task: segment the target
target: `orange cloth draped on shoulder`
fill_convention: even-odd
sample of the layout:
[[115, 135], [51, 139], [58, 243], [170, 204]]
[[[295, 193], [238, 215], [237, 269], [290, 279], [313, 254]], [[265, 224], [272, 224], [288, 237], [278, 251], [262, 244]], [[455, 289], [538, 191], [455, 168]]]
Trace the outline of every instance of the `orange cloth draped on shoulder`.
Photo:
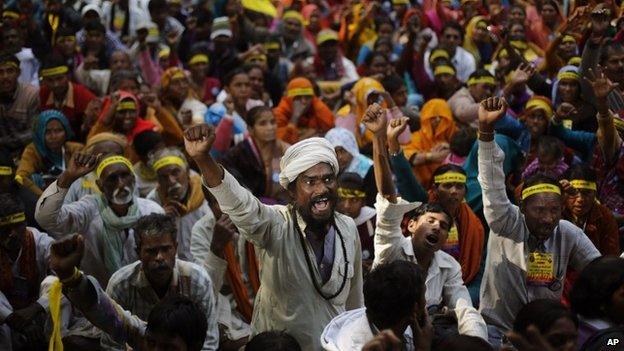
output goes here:
[[[315, 96], [312, 84], [308, 79], [299, 77], [291, 80], [287, 87], [286, 93], [282, 98], [277, 107], [273, 109], [277, 125], [277, 137], [283, 141], [293, 144], [299, 141], [299, 128], [309, 128], [316, 129], [318, 133], [324, 133], [334, 127], [334, 115], [327, 105]], [[298, 119], [296, 126], [291, 123], [293, 111], [294, 96], [308, 95], [313, 97], [309, 109]]]
[[[481, 260], [483, 255], [484, 243], [485, 237], [483, 225], [467, 203], [465, 202], [460, 204], [458, 213], [455, 219], [457, 228], [459, 233], [460, 253], [460, 257], [459, 261], [462, 272], [462, 278], [465, 284], [470, 283], [476, 276], [480, 269]], [[436, 202], [437, 198], [431, 189], [429, 192], [429, 202]]]
[[[451, 110], [445, 100], [441, 99], [433, 99], [425, 103], [421, 111], [421, 129], [411, 134], [413, 135], [410, 143], [404, 147], [404, 153], [407, 159], [411, 160], [414, 155], [423, 152], [428, 152], [435, 146], [440, 143], [449, 143], [453, 135], [457, 130], [452, 114]], [[436, 168], [442, 164], [438, 162], [430, 162], [413, 168], [415, 175], [423, 186], [428, 187], [430, 186], [432, 175]], [[436, 119], [440, 121], [434, 130], [433, 125]]]
[[[237, 258], [236, 257], [234, 245], [230, 242], [225, 247], [224, 252], [225, 260], [228, 262], [226, 276], [237, 304], [237, 309], [249, 324], [251, 322], [253, 311], [253, 306], [249, 296], [247, 288], [243, 282], [241, 269]], [[254, 248], [250, 242], [245, 242], [245, 253], [248, 266], [248, 271], [249, 281], [255, 294], [257, 293], [260, 285], [259, 278], [259, 271]]]

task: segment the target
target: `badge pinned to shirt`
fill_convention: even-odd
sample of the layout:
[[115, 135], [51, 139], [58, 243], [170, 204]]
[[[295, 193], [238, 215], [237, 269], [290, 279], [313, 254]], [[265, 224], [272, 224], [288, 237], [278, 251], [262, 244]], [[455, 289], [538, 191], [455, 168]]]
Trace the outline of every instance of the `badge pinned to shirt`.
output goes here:
[[459, 261], [460, 252], [459, 233], [457, 228], [454, 224], [449, 230], [447, 240], [445, 244], [442, 249], [447, 253], [452, 256]]
[[554, 273], [554, 262], [552, 253], [532, 252], [529, 255], [527, 262], [527, 284], [534, 286], [549, 286], [555, 278]]

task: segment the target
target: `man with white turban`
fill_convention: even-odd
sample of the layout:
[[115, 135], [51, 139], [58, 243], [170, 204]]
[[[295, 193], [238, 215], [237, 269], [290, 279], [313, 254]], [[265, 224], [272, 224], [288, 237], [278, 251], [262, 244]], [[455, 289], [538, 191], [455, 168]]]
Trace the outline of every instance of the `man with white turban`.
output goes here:
[[273, 206], [264, 205], [242, 186], [210, 156], [209, 152], [215, 138], [214, 130], [209, 125], [199, 125], [185, 131], [185, 144], [187, 152], [201, 169], [204, 184], [217, 200], [222, 211], [227, 214], [246, 239], [255, 245], [261, 269], [259, 290], [256, 297], [252, 321], [252, 335], [269, 330], [285, 330], [296, 338], [304, 350], [320, 350], [320, 334], [332, 318], [345, 311], [361, 307], [363, 303], [361, 261], [361, 251], [356, 226], [351, 218], [334, 211], [337, 200], [337, 174], [339, 166], [333, 146], [323, 138], [310, 138], [295, 144], [288, 148], [280, 164], [280, 184], [288, 190], [293, 200], [288, 206], [277, 205]]

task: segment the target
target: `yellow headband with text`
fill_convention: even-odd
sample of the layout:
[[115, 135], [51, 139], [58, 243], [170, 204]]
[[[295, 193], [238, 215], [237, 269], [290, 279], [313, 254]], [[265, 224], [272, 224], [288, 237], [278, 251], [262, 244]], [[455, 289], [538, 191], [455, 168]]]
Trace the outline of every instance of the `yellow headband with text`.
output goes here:
[[448, 172], [435, 176], [434, 179], [434, 183], [438, 184], [445, 183], [461, 183], [465, 184], [467, 179], [466, 175], [456, 172]]
[[337, 189], [338, 196], [343, 199], [356, 198], [364, 198], [366, 197], [366, 193], [362, 191], [354, 189], [349, 189], [341, 187]]
[[4, 217], [0, 217], [0, 226], [6, 226], [12, 224], [20, 223], [25, 221], [26, 219], [25, 214], [24, 212], [21, 212], [13, 214]]
[[136, 110], [136, 103], [133, 101], [123, 101], [118, 104], [116, 111], [125, 110]]
[[523, 190], [521, 198], [524, 200], [530, 196], [539, 193], [555, 193], [560, 195], [561, 191], [559, 187], [555, 185], [546, 183], [541, 183], [529, 187]]
[[306, 96], [315, 96], [313, 88], [309, 87], [305, 88], [297, 88], [289, 89], [287, 92], [287, 97]]
[[546, 112], [548, 118], [550, 118], [553, 114], [553, 110], [551, 106], [546, 102], [542, 100], [538, 99], [530, 99], [527, 103], [525, 107], [525, 110], [529, 111], [530, 110], [536, 109], [540, 109]]
[[578, 73], [570, 71], [566, 71], [558, 74], [557, 77], [558, 80], [566, 79], [575, 80], [580, 80], [580, 75], [579, 77]]
[[45, 69], [41, 69], [40, 76], [44, 78], [68, 73], [69, 69], [67, 66], [63, 65], [64, 66], [59, 66]]
[[162, 168], [171, 165], [175, 165], [179, 166], [183, 168], [186, 168], [186, 163], [181, 157], [175, 156], [165, 156], [154, 163], [153, 167], [152, 167], [156, 172]]
[[7, 175], [11, 175], [13, 172], [12, 168], [7, 166], [0, 166], [0, 176]]
[[576, 179], [575, 180], [571, 180], [570, 183], [574, 188], [579, 189], [584, 189], [597, 191], [597, 184], [594, 182], [584, 180], [580, 180]]
[[189, 65], [193, 65], [199, 63], [206, 63], [206, 65], [209, 61], [208, 56], [204, 54], [195, 54], [189, 61]]
[[132, 164], [131, 163], [128, 159], [122, 156], [110, 156], [101, 161], [96, 170], [96, 175], [98, 179], [100, 178], [101, 174], [105, 168], [113, 164], [124, 164], [130, 171], [134, 173]]
[[488, 76], [480, 76], [482, 77], [477, 77], [469, 78], [467, 84], [470, 86], [483, 83], [483, 84], [496, 85], [496, 81], [495, 81], [494, 77]]

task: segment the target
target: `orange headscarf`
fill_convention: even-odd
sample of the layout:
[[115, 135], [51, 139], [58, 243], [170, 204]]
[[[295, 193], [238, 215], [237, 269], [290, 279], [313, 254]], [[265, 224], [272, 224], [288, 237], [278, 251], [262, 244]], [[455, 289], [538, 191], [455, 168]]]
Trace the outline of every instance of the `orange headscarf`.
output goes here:
[[[431, 99], [422, 108], [420, 117], [421, 125], [421, 129], [411, 134], [413, 135], [410, 143], [404, 147], [405, 156], [409, 159], [416, 153], [424, 152], [428, 152], [436, 145], [444, 142], [449, 143], [452, 136], [457, 130], [452, 114], [451, 110], [445, 100], [441, 99]], [[428, 163], [414, 168], [415, 175], [423, 186], [429, 187], [431, 179], [433, 173], [440, 163]], [[433, 131], [432, 122], [435, 117], [441, 117], [438, 126]]]
[[351, 111], [351, 107], [347, 105], [343, 107], [337, 112], [338, 118], [348, 118], [351, 113], [355, 116], [355, 124], [354, 133], [359, 147], [362, 147], [372, 141], [373, 135], [370, 131], [366, 130], [363, 136], [357, 126], [359, 126], [368, 106], [367, 97], [372, 91], [385, 92], [385, 90], [380, 82], [372, 78], [364, 77], [357, 81], [351, 90], [355, 97], [356, 102], [355, 111]]
[[[288, 143], [293, 144], [299, 141], [298, 127], [315, 129], [320, 133], [324, 133], [334, 127], [334, 116], [332, 112], [319, 98], [315, 96], [312, 83], [306, 78], [299, 77], [291, 80], [287, 87], [286, 93], [282, 98], [277, 107], [273, 109], [277, 125], [277, 137], [282, 140]], [[312, 96], [311, 106], [305, 114], [299, 118], [297, 125], [293, 126], [290, 122], [293, 110], [293, 102], [295, 96], [306, 95]]]

